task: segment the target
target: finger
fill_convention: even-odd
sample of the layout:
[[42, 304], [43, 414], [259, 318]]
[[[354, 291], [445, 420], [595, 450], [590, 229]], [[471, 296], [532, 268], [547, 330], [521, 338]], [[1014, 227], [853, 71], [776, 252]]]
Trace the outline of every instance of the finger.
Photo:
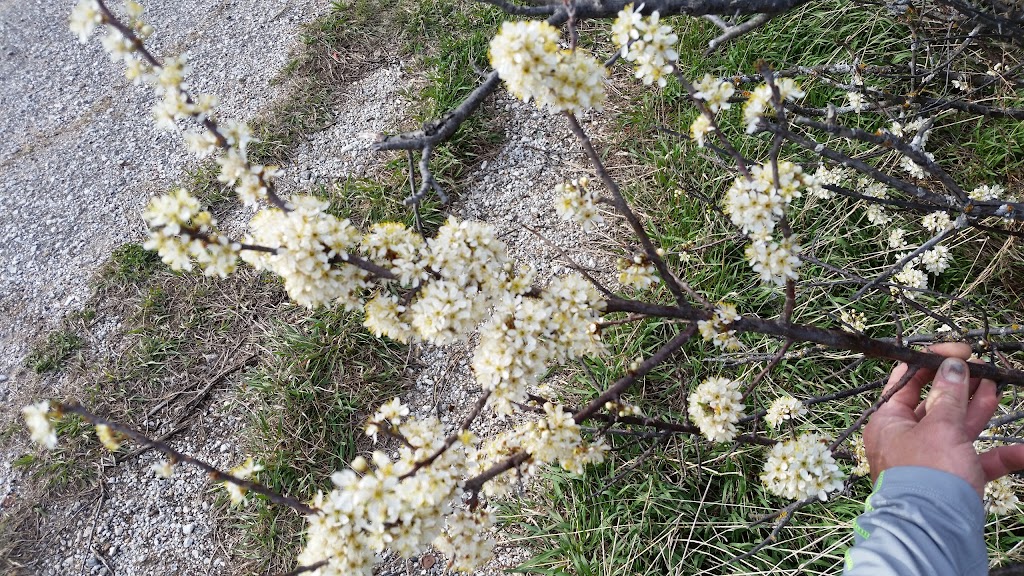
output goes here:
[[922, 421], [936, 421], [957, 428], [963, 428], [969, 399], [969, 384], [968, 369], [966, 363], [958, 358], [945, 358], [940, 367], [925, 401], [926, 414]]
[[980, 455], [979, 459], [985, 474], [986, 482], [1000, 478], [1012, 472], [1024, 470], [1024, 445], [1019, 444], [1011, 446], [1002, 446], [994, 448]]
[[[920, 401], [921, 390], [934, 377], [934, 371], [927, 369], [918, 369], [907, 379], [908, 366], [901, 362], [892, 372], [883, 391], [883, 395], [892, 394], [889, 400], [879, 408], [878, 413], [897, 413], [906, 418], [912, 418], [916, 407]], [[902, 383], [902, 388], [897, 389]]]
[[965, 360], [969, 359], [973, 352], [968, 344], [961, 342], [947, 342], [929, 346], [928, 350], [933, 353], [942, 356], [959, 358]]
[[[933, 351], [937, 353], [941, 352], [948, 357], [958, 357], [967, 360], [971, 355], [970, 347], [965, 344], [955, 343], [945, 343], [930, 347], [929, 350]], [[916, 418], [920, 421], [927, 413], [926, 402], [920, 402], [914, 409]], [[980, 378], [971, 378], [969, 381], [969, 393], [972, 397], [977, 390], [981, 380]], [[976, 363], [983, 363], [980, 359], [972, 359], [967, 362]], [[954, 347], [949, 344], [956, 344]]]
[[999, 402], [996, 385], [992, 380], [982, 379], [977, 390], [973, 395], [968, 405], [964, 424], [965, 430], [969, 438], [974, 438], [986, 428]]

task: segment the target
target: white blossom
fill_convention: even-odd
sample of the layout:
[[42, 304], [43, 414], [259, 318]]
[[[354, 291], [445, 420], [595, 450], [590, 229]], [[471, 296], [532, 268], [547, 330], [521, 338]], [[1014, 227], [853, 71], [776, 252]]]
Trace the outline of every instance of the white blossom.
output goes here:
[[728, 100], [735, 92], [735, 87], [731, 82], [706, 74], [703, 78], [694, 84], [695, 94], [693, 96], [704, 101], [712, 113], [716, 113], [730, 108], [731, 104]]
[[27, 427], [30, 432], [32, 441], [37, 443], [48, 449], [53, 449], [56, 445], [57, 441], [57, 437], [55, 429], [51, 420], [51, 409], [48, 401], [42, 401], [23, 407], [21, 411]]
[[994, 515], [1005, 515], [1017, 511], [1019, 500], [1015, 492], [1015, 482], [1011, 476], [1004, 476], [997, 479], [990, 481], [985, 485], [984, 494], [985, 511], [989, 514]]
[[578, 48], [573, 51], [559, 49], [558, 44], [560, 37], [558, 30], [546, 22], [531, 21], [527, 22], [504, 22], [498, 34], [491, 40], [489, 53], [491, 64], [512, 94], [525, 101], [533, 100], [538, 108], [546, 107], [553, 113], [566, 111], [575, 114], [592, 109], [601, 109], [606, 96], [604, 82], [607, 72], [603, 64], [585, 50]]
[[700, 430], [703, 436], [712, 442], [731, 442], [737, 433], [736, 422], [742, 417], [745, 406], [742, 401], [741, 383], [722, 377], [713, 377], [705, 380], [695, 388], [687, 397], [687, 409], [690, 419]]
[[772, 449], [767, 459], [761, 479], [768, 491], [775, 495], [792, 500], [800, 500], [815, 497], [823, 501], [827, 499], [828, 493], [842, 489], [844, 477], [827, 446], [827, 439], [817, 434], [803, 434], [794, 439], [777, 443]]
[[936, 211], [922, 217], [921, 222], [922, 226], [927, 230], [936, 234], [943, 231], [950, 226], [951, 220], [949, 214], [943, 211]]
[[589, 178], [581, 177], [570, 182], [558, 184], [554, 189], [555, 198], [554, 203], [556, 214], [564, 220], [573, 220], [579, 223], [585, 231], [589, 231], [603, 222], [603, 218], [597, 209], [598, 194], [590, 188]]
[[100, 10], [99, 3], [95, 0], [80, 0], [76, 5], [72, 11], [70, 21], [70, 30], [77, 35], [82, 43], [86, 43], [99, 24], [103, 23], [103, 16]]
[[798, 418], [806, 414], [807, 410], [803, 403], [794, 397], [788, 395], [780, 397], [773, 401], [767, 411], [765, 420], [772, 429], [777, 428], [784, 422]]
[[735, 337], [736, 331], [729, 326], [741, 317], [732, 303], [720, 302], [708, 320], [698, 320], [698, 329], [703, 338], [712, 342], [715, 346], [729, 350], [737, 350], [741, 347], [739, 340]]

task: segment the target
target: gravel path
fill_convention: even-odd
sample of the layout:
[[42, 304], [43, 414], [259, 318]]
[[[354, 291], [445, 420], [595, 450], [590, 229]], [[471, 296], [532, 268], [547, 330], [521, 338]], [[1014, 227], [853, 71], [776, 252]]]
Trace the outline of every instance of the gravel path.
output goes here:
[[[96, 38], [84, 47], [66, 27], [73, 1], [0, 1], [0, 132], [0, 206], [0, 376], [10, 375], [21, 362], [32, 339], [56, 326], [63, 314], [82, 305], [89, 293], [89, 278], [117, 245], [142, 239], [144, 230], [139, 213], [150, 195], [166, 190], [178, 180], [189, 159], [178, 135], [154, 130], [149, 111], [153, 102], [152, 90], [125, 81], [121, 65], [110, 62]], [[192, 81], [195, 91], [216, 93], [221, 99], [220, 117], [249, 119], [281, 92], [270, 82], [285, 64], [301, 23], [313, 20], [330, 6], [324, 0], [153, 0], [145, 3], [145, 19], [157, 29], [149, 45], [160, 56], [188, 51], [193, 61]], [[8, 397], [8, 384], [0, 383], [0, 401]]]
[[[84, 47], [66, 27], [73, 1], [0, 0], [0, 215], [0, 404], [31, 395], [63, 396], [59, 378], [43, 378], [44, 390], [27, 390], [32, 384], [21, 365], [33, 341], [58, 326], [62, 316], [81, 307], [89, 295], [91, 276], [118, 245], [145, 237], [140, 212], [150, 196], [174, 186], [190, 161], [178, 135], [155, 131], [150, 118], [152, 91], [125, 81], [121, 65], [110, 62], [96, 38]], [[118, 575], [219, 573], [231, 555], [216, 548], [206, 477], [182, 470], [173, 481], [159, 481], [147, 468], [156, 456], [148, 454], [105, 478], [101, 499], [74, 507], [48, 509], [43, 531], [49, 540], [46, 557], [37, 559], [28, 574], [101, 574], [116, 560]], [[145, 3], [145, 19], [157, 29], [148, 45], [159, 56], [189, 51], [193, 63], [192, 85], [195, 91], [215, 93], [220, 99], [220, 117], [250, 120], [284, 91], [270, 84], [286, 63], [302, 24], [314, 20], [330, 8], [326, 0], [153, 0]], [[205, 430], [183, 437], [180, 446], [223, 466], [232, 465], [240, 457], [233, 442], [209, 443], [204, 436], [212, 430], [238, 430], [237, 418], [216, 401], [199, 417]], [[19, 496], [21, 475], [10, 463], [28, 447], [12, 445], [0, 457], [0, 512]]]

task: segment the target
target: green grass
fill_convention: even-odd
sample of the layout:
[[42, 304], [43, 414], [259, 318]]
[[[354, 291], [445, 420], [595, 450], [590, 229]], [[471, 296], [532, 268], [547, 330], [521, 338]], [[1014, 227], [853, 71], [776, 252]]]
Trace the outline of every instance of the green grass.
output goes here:
[[26, 365], [37, 373], [43, 373], [61, 369], [68, 358], [82, 347], [83, 339], [76, 333], [67, 329], [60, 329], [50, 334], [44, 343], [30, 352], [25, 361]]
[[[330, 489], [329, 472], [344, 468], [355, 455], [360, 443], [362, 425], [370, 411], [399, 391], [404, 383], [407, 351], [404, 346], [369, 335], [362, 327], [359, 316], [338, 310], [321, 310], [299, 322], [279, 324], [265, 341], [272, 357], [247, 377], [242, 398], [253, 414], [249, 427], [250, 448], [266, 468], [259, 476], [261, 483], [282, 493], [308, 501], [318, 491]], [[245, 527], [241, 553], [248, 559], [246, 570], [250, 572], [273, 573], [289, 569], [301, 541], [302, 520], [290, 511], [260, 500], [236, 514], [235, 523]]]
[[154, 272], [162, 266], [159, 257], [153, 252], [143, 249], [141, 245], [134, 243], [128, 243], [115, 249], [99, 274], [99, 287], [137, 285], [149, 278]]

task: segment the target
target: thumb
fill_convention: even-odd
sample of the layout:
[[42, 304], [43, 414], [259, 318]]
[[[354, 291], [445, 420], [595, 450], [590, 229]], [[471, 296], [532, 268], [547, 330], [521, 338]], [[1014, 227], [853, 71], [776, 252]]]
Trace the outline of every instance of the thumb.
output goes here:
[[969, 390], [968, 367], [963, 360], [956, 358], [946, 358], [941, 364], [925, 402], [926, 415], [924, 419], [943, 421], [959, 426], [963, 426], [966, 414], [969, 398]]

